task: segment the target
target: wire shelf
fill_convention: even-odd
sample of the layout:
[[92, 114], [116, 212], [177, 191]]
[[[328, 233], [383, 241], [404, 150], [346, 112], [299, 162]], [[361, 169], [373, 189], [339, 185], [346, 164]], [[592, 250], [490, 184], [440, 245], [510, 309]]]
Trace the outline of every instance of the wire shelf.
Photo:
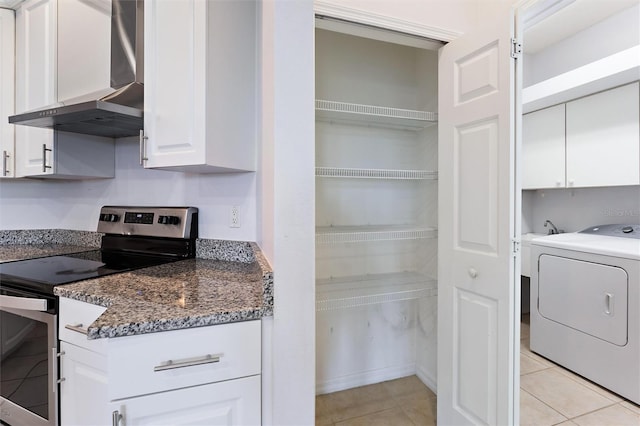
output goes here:
[[339, 168], [331, 167], [316, 167], [316, 177], [359, 178], [387, 179], [410, 180], [437, 180], [438, 176], [438, 171], [416, 170], [402, 170], [380, 169]]
[[437, 229], [433, 228], [417, 228], [395, 227], [365, 226], [351, 227], [316, 227], [316, 244], [332, 244], [362, 242], [379, 241], [402, 240], [411, 240], [437, 238]]
[[411, 300], [427, 297], [437, 296], [437, 281], [421, 274], [409, 272], [403, 273], [367, 275], [341, 278], [337, 279], [320, 279], [316, 281], [317, 294], [316, 299], [316, 311], [320, 312], [341, 309], [347, 309], [357, 307], [398, 301]]
[[437, 122], [437, 113], [431, 112], [369, 105], [323, 100], [316, 100], [316, 118], [326, 121], [345, 121], [350, 122], [377, 123], [383, 125], [397, 126], [415, 129], [422, 129], [428, 127]]

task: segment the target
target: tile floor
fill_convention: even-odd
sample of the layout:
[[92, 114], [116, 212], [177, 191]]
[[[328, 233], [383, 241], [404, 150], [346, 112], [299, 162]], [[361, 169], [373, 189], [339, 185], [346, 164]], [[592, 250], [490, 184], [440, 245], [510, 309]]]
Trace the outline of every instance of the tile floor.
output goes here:
[[318, 396], [316, 398], [316, 426], [377, 426], [390, 425], [397, 426], [436, 425], [436, 396], [415, 375], [404, 378]]
[[525, 315], [521, 324], [521, 340], [520, 363], [521, 374], [520, 385], [520, 424], [540, 426], [555, 425], [634, 426], [640, 426], [640, 407], [577, 375], [551, 362], [529, 350], [529, 330], [528, 319]]
[[[520, 424], [540, 426], [560, 425], [605, 426], [640, 426], [640, 407], [584, 379], [530, 351], [528, 318], [524, 317], [521, 326], [521, 343], [520, 366], [521, 371]], [[436, 425], [436, 396], [415, 375], [404, 378], [323, 395], [316, 396], [316, 426], [386, 425], [425, 425]]]

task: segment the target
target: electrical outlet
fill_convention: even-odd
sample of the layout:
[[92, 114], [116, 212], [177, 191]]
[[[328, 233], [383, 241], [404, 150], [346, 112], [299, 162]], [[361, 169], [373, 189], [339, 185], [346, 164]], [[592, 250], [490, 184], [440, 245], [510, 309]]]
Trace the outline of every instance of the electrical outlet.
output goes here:
[[230, 225], [228, 225], [232, 228], [239, 228], [240, 226], [240, 218], [239, 207], [237, 206], [233, 206], [231, 207], [230, 216]]

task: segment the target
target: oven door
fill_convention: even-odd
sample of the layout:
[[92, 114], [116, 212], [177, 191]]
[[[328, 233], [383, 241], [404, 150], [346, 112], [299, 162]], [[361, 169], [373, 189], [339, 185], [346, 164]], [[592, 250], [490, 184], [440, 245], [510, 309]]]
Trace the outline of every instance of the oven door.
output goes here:
[[58, 418], [58, 398], [57, 315], [56, 301], [55, 297], [40, 296], [19, 290], [2, 287], [0, 291], [0, 420], [11, 425], [57, 426]]

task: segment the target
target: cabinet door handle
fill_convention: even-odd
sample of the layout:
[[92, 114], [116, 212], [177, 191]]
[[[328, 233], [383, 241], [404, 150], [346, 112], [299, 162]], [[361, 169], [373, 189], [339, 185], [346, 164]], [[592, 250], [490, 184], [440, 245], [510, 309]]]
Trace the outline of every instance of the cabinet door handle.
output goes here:
[[65, 329], [66, 329], [80, 333], [86, 335], [88, 335], [88, 329], [84, 328], [82, 323], [74, 325], [69, 324], [65, 325]]
[[160, 365], [154, 367], [154, 372], [162, 371], [179, 368], [194, 366], [213, 363], [218, 363], [223, 355], [224, 354], [216, 354], [214, 355], [208, 354], [202, 357], [190, 358], [176, 361], [172, 360], [169, 360], [160, 364]]
[[42, 171], [43, 173], [47, 171], [48, 168], [51, 168], [51, 166], [46, 164], [46, 154], [47, 152], [51, 152], [52, 150], [47, 148], [46, 144], [43, 144], [42, 147], [42, 162], [43, 166], [42, 167]]
[[139, 164], [143, 166], [143, 162], [149, 160], [146, 156], [146, 140], [149, 138], [144, 135], [144, 130], [140, 130], [139, 137]]
[[120, 411], [116, 410], [112, 412], [112, 426], [118, 426], [123, 416], [118, 412]]
[[7, 176], [10, 171], [8, 170], [7, 169], [7, 160], [10, 156], [6, 150], [3, 150], [3, 176]]

